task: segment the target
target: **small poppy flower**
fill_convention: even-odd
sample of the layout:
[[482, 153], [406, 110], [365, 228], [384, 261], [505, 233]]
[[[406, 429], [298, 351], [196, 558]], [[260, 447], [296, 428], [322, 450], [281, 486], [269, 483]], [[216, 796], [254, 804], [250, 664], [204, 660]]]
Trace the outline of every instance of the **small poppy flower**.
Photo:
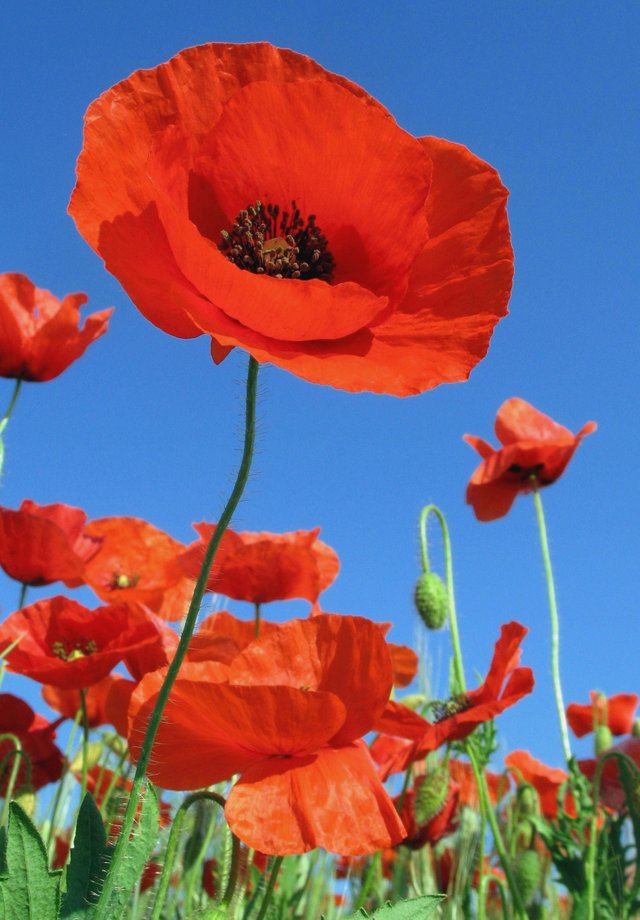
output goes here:
[[[405, 835], [404, 827], [378, 777], [365, 745], [359, 739], [371, 729], [383, 710], [393, 683], [390, 656], [379, 627], [367, 620], [329, 614], [275, 626], [248, 646], [229, 666], [215, 661], [184, 665], [172, 690], [159, 730], [149, 769], [150, 778], [165, 789], [198, 789], [240, 774], [227, 799], [225, 814], [232, 831], [250, 847], [272, 855], [306, 852], [318, 846], [343, 855], [363, 854], [398, 843]], [[161, 670], [145, 676], [133, 696], [129, 714], [129, 742], [133, 758], [139, 756], [144, 731], [164, 676]]]
[[[55, 743], [55, 728], [41, 716], [35, 713], [25, 701], [9, 693], [0, 693], [0, 734], [11, 733], [19, 739], [22, 749], [29, 759], [31, 770], [29, 780], [29, 788], [36, 791], [49, 783], [57, 781], [62, 773], [63, 757]], [[4, 762], [4, 770], [0, 780], [0, 796], [6, 796], [7, 785], [11, 771], [11, 759], [7, 757], [16, 746], [8, 739], [2, 739], [0, 743], [0, 762]], [[18, 770], [14, 794], [18, 793], [27, 782], [28, 770], [23, 757]]]
[[[460, 804], [478, 809], [478, 796], [477, 783], [471, 765], [458, 759], [450, 758], [449, 767], [452, 779], [459, 785], [459, 792]], [[494, 805], [509, 791], [510, 783], [508, 774], [499, 774], [485, 769], [484, 774], [487, 784], [487, 788], [490, 802]]]
[[85, 565], [96, 553], [100, 547], [101, 539], [88, 533], [85, 527], [86, 514], [80, 509], [60, 503], [41, 506], [30, 500], [24, 500], [17, 511], [0, 506], [0, 565], [9, 576], [27, 585], [42, 586], [61, 580], [67, 587], [77, 587], [83, 583]]
[[25, 275], [17, 273], [0, 273], [0, 376], [38, 382], [51, 380], [56, 377], [85, 352], [88, 346], [106, 331], [112, 309], [107, 309], [93, 314], [86, 319], [84, 326], [80, 328], [80, 306], [88, 300], [86, 294], [70, 294], [59, 300], [46, 290], [37, 288]]
[[473, 474], [467, 488], [466, 501], [473, 507], [476, 517], [482, 521], [494, 520], [507, 514], [517, 495], [552, 484], [561, 476], [584, 436], [596, 430], [596, 422], [588, 422], [575, 436], [571, 431], [537, 410], [522, 399], [510, 398], [498, 410], [495, 425], [496, 436], [503, 446], [497, 450], [481, 438], [466, 434], [463, 439], [477, 450], [483, 461]]
[[421, 759], [444, 743], [464, 739], [481, 723], [491, 719], [514, 704], [533, 690], [534, 678], [530, 668], [518, 667], [520, 656], [520, 645], [528, 630], [515, 621], [502, 626], [487, 676], [481, 686], [442, 703], [439, 707], [435, 707], [436, 721], [429, 722], [407, 707], [392, 701], [388, 703], [382, 716], [376, 723], [376, 730], [395, 737], [410, 739], [410, 744], [392, 744], [382, 764], [380, 753], [372, 752], [378, 763], [381, 763], [383, 778], [394, 772], [403, 772], [413, 762]]
[[85, 581], [101, 599], [110, 603], [131, 606], [144, 605], [166, 620], [180, 620], [186, 614], [194, 588], [194, 581], [187, 577], [178, 563], [178, 557], [185, 551], [185, 545], [142, 519], [120, 516], [92, 520], [86, 527], [87, 533], [101, 541], [100, 549], [85, 568]]
[[214, 360], [219, 363], [235, 345], [247, 350], [259, 362], [272, 362], [305, 379], [347, 390], [413, 395], [444, 382], [463, 380], [486, 352], [494, 326], [506, 312], [514, 270], [506, 212], [507, 193], [496, 171], [464, 147], [433, 137], [415, 138], [399, 128], [385, 108], [352, 82], [327, 71], [307, 57], [266, 44], [207, 44], [187, 49], [155, 69], [138, 71], [103, 94], [88, 109], [76, 185], [69, 208], [78, 228], [148, 319], [170, 334], [182, 337], [210, 334]]
[[125, 607], [107, 606], [91, 610], [63, 596], [58, 596], [37, 602], [11, 614], [0, 626], [0, 652], [13, 645], [5, 657], [10, 670], [46, 684], [66, 689], [84, 689], [102, 680], [127, 655], [143, 644], [157, 642], [157, 631], [149, 621], [137, 621]]
[[[334, 550], [318, 539], [320, 527], [309, 531], [298, 531], [282, 534], [226, 531], [207, 586], [209, 590], [234, 599], [260, 604], [278, 600], [302, 598], [315, 602], [321, 592], [336, 579], [339, 569], [339, 559]], [[193, 526], [202, 538], [190, 546], [180, 560], [184, 569], [192, 578], [198, 576], [206, 548], [215, 530], [215, 525], [203, 523]]]
[[[119, 678], [109, 673], [105, 678], [87, 689], [85, 695], [85, 706], [88, 726], [93, 728], [110, 723], [106, 709], [106, 701], [112, 685]], [[67, 719], [75, 719], [81, 708], [80, 691], [75, 689], [67, 689], [55, 686], [44, 685], [41, 690], [44, 701], [54, 710]]]
[[[525, 783], [533, 786], [538, 795], [542, 814], [551, 819], [556, 818], [558, 811], [558, 794], [562, 786], [568, 779], [568, 774], [562, 769], [549, 767], [524, 750], [517, 750], [508, 754], [505, 758], [505, 766], [512, 771], [518, 783]], [[575, 814], [575, 808], [572, 804], [572, 800], [568, 795], [564, 806], [571, 813]]]
[[630, 734], [632, 730], [639, 699], [638, 694], [617, 694], [608, 698], [602, 694], [590, 691], [591, 704], [570, 703], [566, 711], [568, 722], [576, 737], [580, 738], [592, 732], [595, 726], [603, 726], [609, 729], [612, 735], [618, 736]]
[[[610, 757], [602, 767], [600, 785], [600, 802], [606, 807], [618, 813], [622, 812], [627, 804], [625, 789], [620, 774], [617, 758]], [[624, 755], [630, 759], [638, 770], [640, 770], [640, 737], [631, 737], [625, 739], [610, 749], [607, 753], [615, 752]], [[593, 781], [600, 758], [591, 758], [578, 761], [578, 766], [584, 775]]]

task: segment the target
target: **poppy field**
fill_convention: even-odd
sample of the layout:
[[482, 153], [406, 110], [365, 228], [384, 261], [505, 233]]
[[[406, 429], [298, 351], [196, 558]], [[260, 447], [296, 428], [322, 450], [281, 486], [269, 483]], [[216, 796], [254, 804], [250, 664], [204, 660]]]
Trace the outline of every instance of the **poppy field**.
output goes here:
[[[576, 655], [561, 626], [563, 546], [545, 512], [548, 494], [562, 507], [562, 489], [604, 433], [586, 412], [577, 426], [505, 388], [493, 406], [494, 430], [457, 431], [467, 450], [468, 477], [455, 485], [479, 534], [529, 508], [528, 576], [542, 601], [533, 612], [515, 598], [483, 647], [489, 628], [469, 612], [464, 569], [454, 558], [451, 518], [427, 484], [408, 533], [398, 533], [382, 511], [375, 533], [363, 518], [361, 542], [407, 542], [416, 559], [413, 583], [404, 584], [415, 641], [399, 641], [393, 613], [334, 610], [335, 579], [350, 580], [349, 556], [327, 536], [322, 519], [299, 529], [305, 503], [283, 489], [279, 510], [291, 526], [266, 530], [252, 511], [251, 478], [270, 439], [259, 434], [266, 374], [295, 378], [300, 393], [338, 391], [351, 399], [380, 399], [392, 410], [456, 382], [463, 399], [469, 377], [492, 358], [492, 338], [509, 312], [516, 260], [501, 169], [458, 141], [407, 132], [368, 90], [305, 55], [265, 41], [197, 44], [108, 86], [88, 106], [68, 211], [77, 231], [122, 291], [117, 308], [84, 309], [88, 295], [49, 289], [47, 280], [14, 267], [0, 277], [0, 575], [11, 603], [0, 616], [0, 920], [461, 920], [615, 920], [640, 916], [640, 723], [634, 686], [602, 693], [598, 675], [584, 676], [582, 697], [565, 694], [566, 654]], [[210, 374], [242, 373], [239, 439], [214, 442], [233, 468], [214, 513], [209, 482], [188, 540], [123, 507], [114, 479], [112, 512], [98, 516], [70, 501], [36, 501], [49, 459], [46, 446], [23, 457], [14, 433], [25, 404], [72, 374], [91, 392], [91, 362], [108, 340], [120, 309], [140, 314], [140, 353], [154, 334], [176, 355], [193, 338], [210, 350]], [[140, 494], [153, 494], [161, 517], [164, 482], [197, 476], [189, 460], [215, 424], [215, 401], [206, 420], [198, 416], [177, 466], [171, 450], [148, 450]], [[105, 387], [94, 389], [97, 415], [122, 383], [136, 398], [136, 365], [124, 363]], [[341, 495], [356, 518], [360, 487], [376, 457], [365, 456]], [[424, 452], [423, 478], [455, 448], [435, 434], [435, 453]], [[34, 482], [12, 505], [3, 495], [18, 469]], [[527, 746], [511, 744], [502, 724], [520, 713]], [[542, 686], [549, 705], [537, 724], [526, 708]], [[534, 665], [527, 643], [532, 631], [544, 642], [545, 665]], [[499, 577], [506, 562], [481, 549], [482, 566]], [[367, 580], [393, 583], [394, 572], [369, 566]], [[63, 420], [59, 432], [73, 470], [73, 441]], [[109, 461], [98, 460], [94, 475], [109, 486]], [[549, 737], [558, 748], [555, 761], [538, 754]], [[172, 419], [160, 409], [167, 441], [175, 440]], [[108, 435], [120, 451], [117, 408]], [[332, 468], [318, 436], [317, 467]], [[436, 412], [417, 435], [429, 440]], [[169, 365], [154, 370], [169, 381], [176, 370]]]

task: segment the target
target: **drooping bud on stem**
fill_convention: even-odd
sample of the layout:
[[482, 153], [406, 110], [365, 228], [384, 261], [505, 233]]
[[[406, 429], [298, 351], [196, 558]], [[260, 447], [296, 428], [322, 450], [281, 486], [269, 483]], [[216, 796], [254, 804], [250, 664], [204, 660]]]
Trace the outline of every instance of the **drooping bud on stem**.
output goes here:
[[416, 792], [414, 809], [416, 822], [420, 825], [425, 824], [441, 812], [447, 799], [449, 786], [449, 770], [447, 765], [443, 764], [425, 776]]
[[425, 572], [419, 578], [415, 586], [414, 597], [415, 606], [422, 620], [427, 628], [433, 630], [441, 629], [446, 624], [448, 609], [446, 587], [439, 576], [432, 572]]

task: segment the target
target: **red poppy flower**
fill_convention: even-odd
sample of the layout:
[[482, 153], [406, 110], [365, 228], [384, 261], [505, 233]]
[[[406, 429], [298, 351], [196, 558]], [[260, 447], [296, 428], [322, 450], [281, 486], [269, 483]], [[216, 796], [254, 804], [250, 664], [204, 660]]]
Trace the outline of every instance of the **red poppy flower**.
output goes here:
[[[600, 786], [600, 802], [606, 807], [616, 812], [621, 812], [627, 803], [625, 790], [619, 774], [618, 760], [614, 758], [609, 758], [602, 768]], [[640, 769], [640, 737], [632, 737], [625, 739], [609, 749], [606, 753], [617, 752], [626, 756], [635, 764], [636, 768]], [[598, 759], [591, 758], [578, 761], [579, 769], [592, 781], [598, 763]]]
[[194, 582], [187, 577], [178, 563], [178, 558], [186, 546], [144, 520], [130, 517], [115, 516], [91, 521], [86, 529], [90, 535], [102, 540], [100, 549], [85, 568], [85, 580], [101, 599], [111, 603], [131, 606], [144, 605], [166, 620], [180, 620], [186, 614], [193, 592]]
[[[318, 539], [320, 527], [309, 531], [299, 531], [281, 534], [226, 531], [212, 572], [207, 585], [208, 590], [236, 599], [260, 604], [276, 600], [304, 598], [314, 602], [322, 591], [334, 581], [339, 571], [339, 560], [335, 551]], [[181, 561], [185, 571], [194, 578], [198, 576], [206, 547], [215, 529], [215, 525], [203, 523], [193, 526], [202, 538], [190, 546]]]
[[413, 761], [423, 759], [427, 754], [447, 742], [464, 739], [481, 723], [490, 720], [533, 690], [534, 678], [530, 668], [518, 667], [520, 656], [520, 645], [528, 630], [515, 621], [502, 626], [501, 635], [495, 646], [494, 653], [487, 677], [481, 686], [442, 704], [437, 720], [431, 723], [401, 704], [389, 701], [382, 717], [376, 723], [376, 730], [396, 737], [410, 739], [414, 742], [409, 745], [393, 745], [382, 764], [379, 750], [372, 752], [382, 767], [383, 778], [391, 773], [404, 771]]
[[403, 688], [409, 685], [416, 675], [419, 662], [418, 657], [412, 649], [406, 646], [399, 645], [392, 643], [388, 643], [388, 647], [391, 653], [392, 663], [394, 671], [394, 687]]
[[29, 500], [24, 500], [17, 511], [0, 507], [0, 565], [9, 576], [28, 585], [41, 586], [61, 580], [68, 587], [77, 587], [83, 583], [85, 564], [100, 548], [100, 538], [89, 535], [85, 528], [86, 514], [80, 509], [63, 504], [40, 506]]
[[[562, 769], [549, 767], [523, 750], [517, 750], [512, 752], [505, 757], [505, 765], [512, 770], [517, 781], [526, 783], [534, 787], [539, 796], [541, 813], [551, 819], [556, 817], [558, 810], [558, 795], [560, 788], [568, 779], [568, 774]], [[564, 806], [571, 813], [575, 815], [575, 808], [571, 800], [568, 796]]]
[[608, 727], [612, 734], [617, 736], [629, 734], [632, 730], [639, 699], [637, 694], [619, 694], [606, 698], [603, 694], [592, 691], [590, 693], [591, 703], [586, 705], [573, 703], [569, 704], [566, 711], [568, 721], [576, 737], [580, 738], [594, 731], [594, 723]]
[[157, 631], [151, 622], [135, 620], [130, 611], [123, 607], [107, 606], [91, 610], [65, 597], [59, 596], [37, 602], [10, 615], [0, 626], [0, 652], [19, 640], [5, 658], [10, 670], [46, 684], [67, 689], [84, 689], [104, 679], [116, 664], [142, 644], [157, 642]]
[[80, 306], [88, 300], [86, 294], [70, 294], [59, 300], [46, 290], [37, 288], [26, 276], [18, 273], [7, 273], [0, 276], [0, 376], [31, 381], [47, 381], [56, 377], [85, 352], [86, 348], [107, 330], [111, 308], [93, 314], [86, 319], [84, 326], [80, 329]]
[[[459, 785], [460, 804], [478, 809], [478, 796], [477, 785], [471, 765], [461, 760], [452, 758], [449, 762], [449, 768], [452, 779]], [[485, 769], [484, 774], [487, 784], [490, 802], [494, 805], [505, 795], [509, 788], [510, 783], [508, 774], [498, 774]]]
[[[88, 724], [91, 728], [110, 723], [106, 709], [106, 701], [110, 690], [113, 684], [118, 679], [115, 675], [109, 674], [104, 679], [88, 688], [85, 695], [85, 704]], [[80, 690], [44, 685], [41, 690], [43, 698], [48, 705], [66, 719], [74, 719], [81, 709]]]
[[[256, 637], [256, 629], [255, 620], [240, 620], [226, 611], [220, 611], [202, 619], [197, 631], [190, 641], [187, 654], [187, 660], [192, 662], [205, 661], [216, 661], [228, 664], [244, 650]], [[276, 625], [261, 618], [260, 625], [260, 635], [264, 635]]]
[[309, 380], [348, 390], [411, 395], [440, 384], [464, 379], [486, 352], [494, 325], [506, 313], [514, 265], [506, 213], [507, 192], [494, 169], [461, 146], [433, 137], [414, 138], [398, 127], [388, 112], [359, 87], [301, 55], [265, 44], [213, 44], [187, 49], [159, 67], [135, 73], [103, 94], [88, 109], [77, 183], [69, 208], [80, 232], [106, 263], [144, 315], [165, 331], [184, 338], [209, 333], [216, 363], [236, 346]]
[[497, 450], [481, 438], [466, 434], [463, 439], [478, 451], [483, 460], [472, 476], [467, 488], [466, 501], [473, 507], [476, 517], [482, 521], [493, 520], [506, 515], [518, 494], [531, 491], [534, 484], [538, 487], [550, 485], [561, 476], [583, 437], [596, 430], [596, 423], [590, 421], [575, 435], [520, 398], [510, 398], [499, 408], [495, 424], [495, 434], [503, 446]]
[[[23, 750], [29, 759], [31, 767], [29, 786], [35, 791], [50, 783], [58, 780], [62, 772], [63, 756], [55, 744], [55, 728], [41, 716], [35, 713], [25, 701], [9, 693], [0, 693], [0, 734], [9, 733], [15, 735], [19, 740]], [[27, 767], [23, 757], [20, 763], [14, 793], [17, 794], [27, 781]], [[11, 771], [11, 761], [7, 761], [7, 765], [0, 779], [0, 796], [5, 797], [7, 789], [7, 784]], [[10, 739], [0, 740], [0, 762], [16, 747]]]
[[[361, 618], [326, 615], [276, 626], [253, 642], [228, 665], [210, 662], [184, 665], [172, 691], [159, 731], [148, 774], [154, 782], [167, 789], [198, 789], [240, 774], [227, 799], [225, 814], [234, 833], [249, 846], [269, 854], [301, 853], [317, 847], [345, 855], [367, 853], [400, 841], [406, 834], [392, 803], [379, 780], [361, 736], [369, 731], [383, 710], [393, 682], [389, 653], [378, 626]], [[144, 730], [164, 676], [160, 671], [144, 677], [131, 700], [129, 743], [134, 758], [139, 755]]]

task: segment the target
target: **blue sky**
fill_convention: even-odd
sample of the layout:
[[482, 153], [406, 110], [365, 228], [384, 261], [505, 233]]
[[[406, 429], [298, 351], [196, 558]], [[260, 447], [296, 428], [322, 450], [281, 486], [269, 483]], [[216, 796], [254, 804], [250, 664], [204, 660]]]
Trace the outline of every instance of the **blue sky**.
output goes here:
[[[198, 2], [6, 3], [0, 16], [4, 50], [0, 60], [3, 202], [0, 218], [0, 271], [20, 271], [58, 295], [79, 290], [89, 293], [89, 309], [116, 306], [110, 333], [55, 382], [25, 386], [9, 430], [1, 503], [15, 508], [24, 497], [81, 506], [91, 517], [124, 514], [143, 517], [182, 540], [191, 540], [191, 521], [217, 518], [239, 460], [245, 356], [237, 350], [217, 369], [210, 362], [206, 337], [184, 342], [165, 335], [144, 320], [76, 231], [66, 212], [86, 107], [99, 93], [137, 68], [155, 66], [186, 46], [211, 41], [266, 40], [304, 53], [360, 84], [387, 106], [402, 127], [416, 135], [433, 134], [464, 144], [497, 167], [511, 192], [509, 210], [517, 265], [509, 316], [499, 324], [487, 357], [466, 382], [407, 399], [348, 394], [309, 384], [271, 366], [261, 371], [258, 451], [251, 483], [234, 523], [237, 529], [283, 531], [317, 526], [342, 559], [342, 574], [323, 599], [325, 609], [393, 621], [393, 640], [414, 644], [418, 625], [410, 600], [418, 568], [417, 521], [422, 504], [434, 501], [445, 511], [452, 531], [461, 634], [467, 670], [484, 675], [501, 622], [514, 618], [530, 627], [522, 658], [537, 673], [536, 693], [499, 719], [505, 751], [522, 746], [549, 762], [560, 763], [561, 751], [551, 692], [546, 594], [532, 502], [521, 497], [507, 518], [480, 525], [464, 502], [464, 490], [477, 458], [461, 439], [465, 431], [490, 437], [496, 409], [506, 397], [521, 396], [574, 430], [594, 418], [600, 429], [583, 443], [565, 477], [544, 494], [562, 623], [562, 663], [566, 700], [584, 700], [591, 687], [610, 693], [639, 690], [637, 660], [638, 498], [634, 418], [638, 394], [637, 333], [638, 93], [636, 45], [640, 11], [636, 3], [555, 2], [358, 3], [326, 2], [320, 5]], [[429, 639], [430, 654], [442, 687], [447, 635]], [[17, 587], [1, 578], [0, 606], [6, 614], [15, 608]], [[294, 603], [273, 611], [280, 618], [307, 609]], [[0, 402], [8, 401], [12, 384], [0, 381]], [[250, 613], [238, 602], [230, 608], [241, 616]], [[19, 686], [8, 676], [4, 690]]]

